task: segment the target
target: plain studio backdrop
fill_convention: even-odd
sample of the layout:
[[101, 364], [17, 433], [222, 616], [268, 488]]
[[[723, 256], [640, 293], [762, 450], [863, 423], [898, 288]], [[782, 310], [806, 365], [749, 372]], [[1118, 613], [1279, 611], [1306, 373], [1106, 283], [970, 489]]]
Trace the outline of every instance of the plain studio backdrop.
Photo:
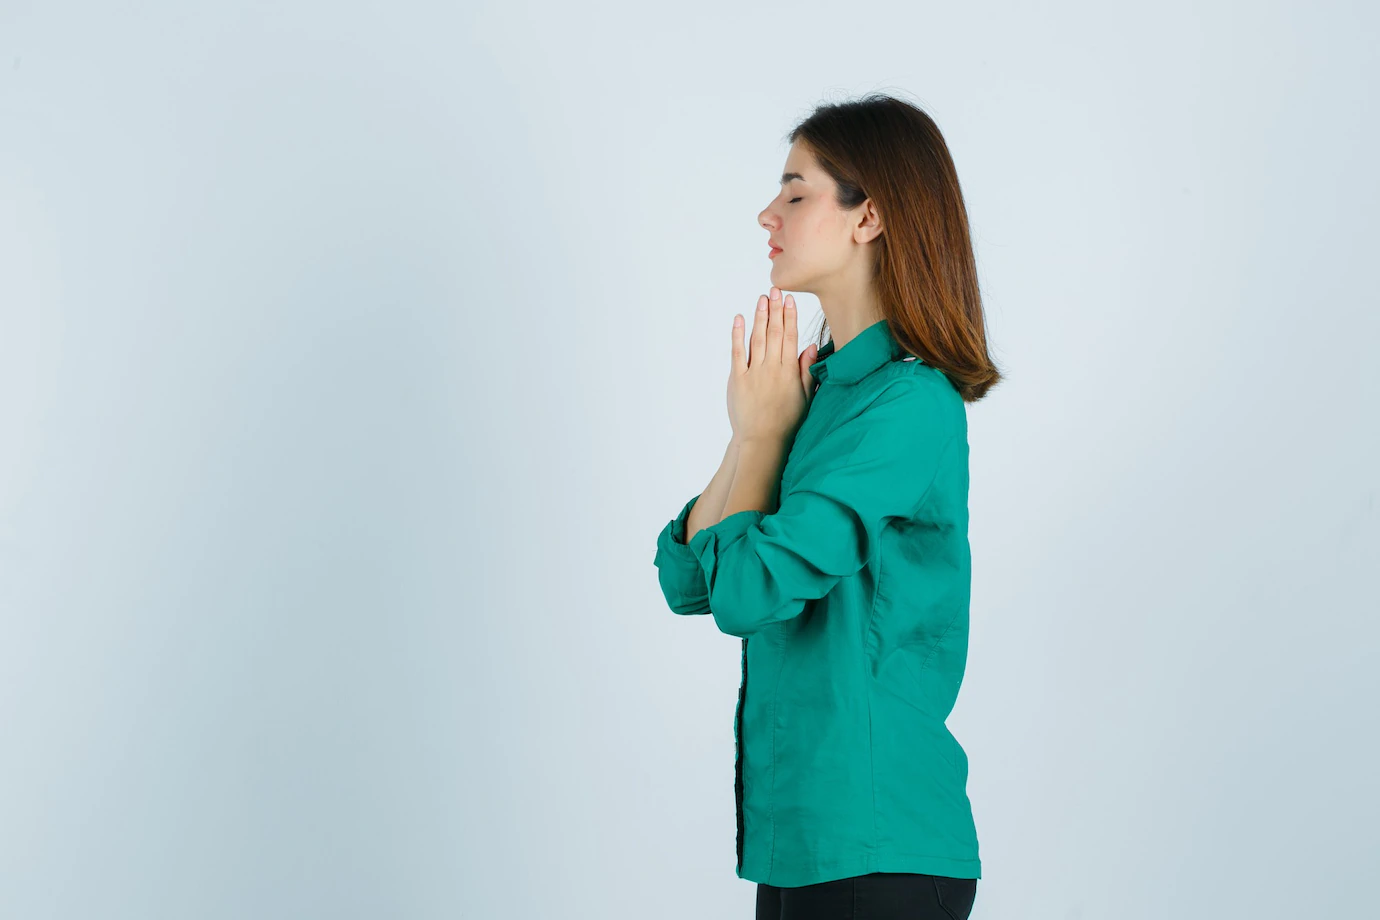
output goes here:
[[[656, 534], [716, 469], [730, 432], [724, 403], [732, 320], [770, 286], [765, 232], [755, 218], [776, 193], [789, 129], [817, 103], [888, 91], [922, 105], [946, 133], [966, 194], [1000, 387], [969, 410], [974, 578], [969, 670], [949, 725], [966, 750], [983, 866], [975, 920], [1358, 917], [1375, 910], [1380, 492], [1376, 7], [1357, 3], [986, 4], [768, 5], [318, 3], [0, 4], [0, 916], [7, 918], [750, 918], [755, 886], [734, 876], [733, 728], [739, 641], [665, 607], [652, 563]], [[802, 346], [819, 327], [818, 300], [801, 296]]]

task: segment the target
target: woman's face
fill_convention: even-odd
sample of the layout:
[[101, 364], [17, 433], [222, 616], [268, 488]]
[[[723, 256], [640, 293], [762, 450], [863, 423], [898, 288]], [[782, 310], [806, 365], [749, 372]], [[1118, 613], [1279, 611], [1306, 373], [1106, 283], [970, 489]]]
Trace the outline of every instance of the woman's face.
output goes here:
[[759, 225], [769, 232], [768, 245], [776, 247], [768, 251], [772, 264], [770, 276], [772, 284], [783, 290], [818, 293], [821, 287], [828, 287], [827, 280], [844, 272], [864, 253], [859, 243], [865, 243], [873, 236], [863, 224], [869, 201], [852, 210], [842, 210], [836, 202], [836, 184], [816, 163], [810, 150], [798, 141], [793, 144], [786, 160], [780, 193], [758, 216]]

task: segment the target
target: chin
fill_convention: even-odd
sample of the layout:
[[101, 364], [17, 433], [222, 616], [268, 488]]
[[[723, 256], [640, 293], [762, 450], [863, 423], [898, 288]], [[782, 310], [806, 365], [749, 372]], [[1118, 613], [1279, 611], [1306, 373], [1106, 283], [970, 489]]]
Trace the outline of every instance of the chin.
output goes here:
[[810, 293], [806, 279], [798, 277], [783, 267], [773, 264], [770, 274], [770, 282], [784, 292], [803, 293]]

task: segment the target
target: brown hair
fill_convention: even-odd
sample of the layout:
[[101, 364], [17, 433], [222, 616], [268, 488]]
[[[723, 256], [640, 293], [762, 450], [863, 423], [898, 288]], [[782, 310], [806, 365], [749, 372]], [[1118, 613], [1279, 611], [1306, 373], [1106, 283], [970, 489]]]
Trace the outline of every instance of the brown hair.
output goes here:
[[[964, 200], [948, 148], [933, 119], [912, 103], [874, 92], [854, 101], [820, 105], [788, 134], [790, 143], [801, 142], [838, 186], [837, 203], [848, 210], [870, 198], [882, 219], [883, 231], [871, 244], [877, 247], [874, 280], [882, 312], [894, 337], [905, 349], [943, 372], [969, 403], [981, 399], [1002, 377], [988, 353], [980, 290]], [[817, 345], [825, 345], [827, 325], [822, 325]]]

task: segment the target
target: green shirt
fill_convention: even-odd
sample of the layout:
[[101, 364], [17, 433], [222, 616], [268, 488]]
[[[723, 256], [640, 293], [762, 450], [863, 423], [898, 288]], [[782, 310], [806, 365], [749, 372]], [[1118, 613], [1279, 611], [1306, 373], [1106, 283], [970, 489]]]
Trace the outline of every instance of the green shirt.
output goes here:
[[742, 638], [742, 678], [734, 720], [738, 877], [791, 888], [874, 872], [907, 872], [980, 879], [978, 844], [967, 789], [967, 755], [946, 726], [965, 668], [969, 624], [968, 455], [966, 408], [961, 395], [942, 372], [901, 349], [884, 319], [863, 330], [840, 350], [828, 341], [810, 370], [820, 384], [791, 444], [781, 477], [778, 509], [737, 511], [685, 541], [686, 518], [699, 496], [691, 499], [658, 536], [655, 562], [667, 604], [678, 615], [710, 614], [721, 632]]

